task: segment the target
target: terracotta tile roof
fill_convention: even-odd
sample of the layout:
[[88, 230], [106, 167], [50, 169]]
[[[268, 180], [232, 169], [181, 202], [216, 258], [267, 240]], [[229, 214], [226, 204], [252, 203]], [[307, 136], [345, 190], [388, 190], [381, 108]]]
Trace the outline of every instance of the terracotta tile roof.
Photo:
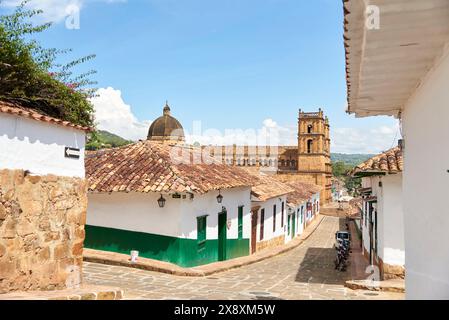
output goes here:
[[298, 181], [291, 181], [285, 183], [290, 186], [294, 191], [287, 196], [287, 204], [294, 206], [298, 206], [306, 201], [312, 196], [317, 193], [321, 191], [321, 187], [317, 185], [302, 182]]
[[359, 165], [354, 168], [349, 174], [353, 176], [362, 175], [368, 173], [395, 173], [402, 172], [403, 168], [403, 156], [402, 151], [399, 147], [395, 147], [366, 161]]
[[279, 181], [273, 177], [269, 175], [260, 172], [260, 170], [256, 168], [242, 167], [242, 169], [249, 173], [252, 176], [257, 179], [258, 182], [253, 185], [250, 193], [260, 201], [266, 201], [266, 200], [281, 196], [294, 192], [294, 190], [286, 184]]
[[43, 122], [51, 123], [84, 131], [91, 131], [93, 128], [77, 125], [70, 122], [59, 119], [42, 114], [32, 109], [27, 108], [14, 104], [8, 102], [0, 101], [0, 112], [24, 117], [35, 120]]
[[139, 142], [122, 147], [91, 152], [86, 152], [85, 163], [90, 192], [140, 192], [144, 193], [155, 192], [167, 193], [174, 192], [191, 192], [203, 194], [211, 190], [250, 186], [256, 181], [253, 177], [241, 169], [219, 163], [213, 163], [214, 158], [201, 153], [201, 149], [196, 147], [170, 145], [149, 141], [139, 141]]

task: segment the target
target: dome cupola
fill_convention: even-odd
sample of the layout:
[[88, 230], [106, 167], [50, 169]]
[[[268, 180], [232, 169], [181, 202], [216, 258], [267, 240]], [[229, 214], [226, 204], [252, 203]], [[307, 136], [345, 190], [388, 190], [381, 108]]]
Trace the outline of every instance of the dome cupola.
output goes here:
[[181, 142], [185, 141], [185, 137], [183, 128], [179, 121], [171, 115], [171, 110], [167, 101], [163, 111], [163, 115], [155, 120], [150, 126], [148, 134], [147, 139], [152, 141], [171, 142]]

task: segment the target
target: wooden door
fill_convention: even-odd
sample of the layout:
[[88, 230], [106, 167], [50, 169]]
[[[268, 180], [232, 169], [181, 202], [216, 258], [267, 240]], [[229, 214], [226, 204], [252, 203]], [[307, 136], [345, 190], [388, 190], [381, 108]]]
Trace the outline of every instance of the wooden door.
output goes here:
[[218, 214], [218, 261], [222, 261], [226, 260], [226, 253], [227, 231], [227, 213], [228, 212], [224, 211]]
[[258, 210], [254, 210], [253, 212], [252, 210], [251, 223], [251, 254], [255, 253], [256, 252], [257, 244], [257, 233], [258, 215]]

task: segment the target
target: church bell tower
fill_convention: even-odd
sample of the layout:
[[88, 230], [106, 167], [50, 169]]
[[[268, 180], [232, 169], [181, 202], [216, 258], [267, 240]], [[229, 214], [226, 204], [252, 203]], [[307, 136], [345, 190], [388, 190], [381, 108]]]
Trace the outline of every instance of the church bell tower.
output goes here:
[[332, 171], [330, 157], [330, 150], [329, 123], [328, 119], [320, 108], [317, 112], [304, 112], [299, 109], [298, 128], [298, 175], [303, 176], [303, 180], [322, 186], [321, 199], [321, 204], [331, 201], [331, 183]]

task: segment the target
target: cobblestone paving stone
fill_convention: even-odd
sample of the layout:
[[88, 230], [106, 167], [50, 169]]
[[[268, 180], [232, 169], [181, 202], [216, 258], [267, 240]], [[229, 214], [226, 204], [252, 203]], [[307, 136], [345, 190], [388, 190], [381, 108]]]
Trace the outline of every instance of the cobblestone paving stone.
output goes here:
[[275, 257], [250, 265], [205, 277], [184, 277], [118, 266], [113, 266], [84, 262], [84, 281], [90, 284], [113, 286], [123, 288], [125, 299], [222, 299], [226, 300], [285, 299], [301, 300], [306, 299], [404, 299], [404, 294], [400, 293], [380, 292], [373, 292], [361, 290], [352, 290], [344, 287], [344, 281], [349, 279], [349, 274], [336, 271], [333, 266], [335, 252], [333, 248], [335, 231], [339, 229], [340, 221], [335, 217], [325, 217], [318, 229], [302, 244], [293, 250]]

